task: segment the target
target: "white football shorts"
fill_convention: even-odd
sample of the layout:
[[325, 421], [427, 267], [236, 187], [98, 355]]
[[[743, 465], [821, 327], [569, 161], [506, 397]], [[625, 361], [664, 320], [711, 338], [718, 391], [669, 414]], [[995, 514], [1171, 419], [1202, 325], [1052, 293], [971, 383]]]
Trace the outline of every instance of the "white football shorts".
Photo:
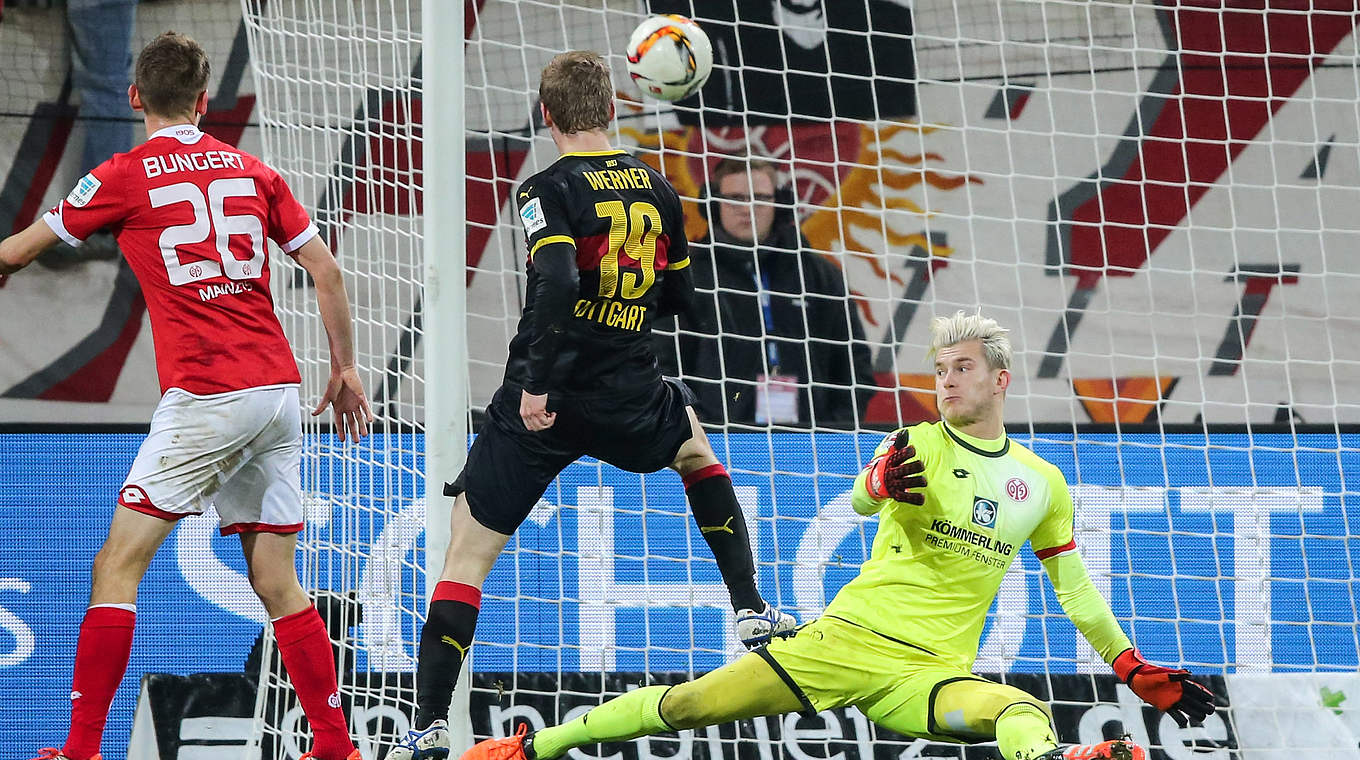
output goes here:
[[301, 418], [297, 385], [256, 388], [209, 396], [198, 396], [173, 388], [162, 397], [152, 418], [150, 432], [142, 444], [118, 497], [120, 506], [172, 521], [216, 507], [223, 535], [247, 532], [298, 533], [303, 527], [300, 478]]

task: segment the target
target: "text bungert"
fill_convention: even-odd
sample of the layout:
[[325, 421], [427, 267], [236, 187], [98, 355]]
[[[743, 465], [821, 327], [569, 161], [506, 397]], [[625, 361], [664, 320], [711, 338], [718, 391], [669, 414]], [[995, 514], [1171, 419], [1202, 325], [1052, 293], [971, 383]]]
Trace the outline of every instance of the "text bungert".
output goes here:
[[176, 153], [146, 157], [142, 159], [143, 168], [148, 179], [162, 175], [180, 172], [233, 168], [244, 171], [244, 163], [241, 155], [234, 152], [210, 150], [210, 151], [187, 153]]

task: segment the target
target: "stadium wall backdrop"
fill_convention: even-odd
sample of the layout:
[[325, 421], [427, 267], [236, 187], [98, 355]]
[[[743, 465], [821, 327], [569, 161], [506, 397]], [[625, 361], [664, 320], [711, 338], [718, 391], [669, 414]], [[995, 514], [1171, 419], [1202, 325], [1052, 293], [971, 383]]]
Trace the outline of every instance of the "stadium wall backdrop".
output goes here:
[[[873, 420], [932, 417], [922, 359], [929, 313], [988, 304], [1012, 329], [1022, 353], [1009, 409], [1015, 422], [1225, 423], [1360, 422], [1360, 405], [1339, 390], [1337, 378], [1360, 368], [1360, 343], [1333, 339], [1360, 318], [1360, 260], [1340, 253], [1356, 248], [1355, 188], [1360, 187], [1360, 128], [1353, 115], [1356, 43], [1353, 16], [1238, 13], [1221, 24], [1211, 12], [1146, 3], [1092, 7], [1089, 18], [1046, 6], [1055, 29], [1130, 40], [1133, 47], [1099, 48], [1096, 63], [1069, 42], [1046, 49], [1032, 39], [1006, 48], [1006, 72], [981, 41], [1002, 33], [983, 6], [918, 3], [904, 21], [905, 2], [865, 1], [870, 17], [834, 14], [827, 40], [788, 31], [782, 43], [805, 69], [789, 81], [818, 91], [815, 62], [832, 60], [849, 72], [837, 93], [857, 93], [866, 60], [838, 57], [866, 22], [912, 25], [917, 35], [914, 67], [904, 38], [882, 76], [919, 77], [918, 85], [876, 95], [913, 112], [914, 119], [877, 122], [853, 118], [885, 111], [878, 102], [756, 105], [799, 118], [746, 128], [621, 100], [619, 140], [659, 164], [660, 149], [690, 151], [691, 159], [666, 161], [665, 171], [684, 195], [700, 197], [705, 167], [735, 149], [788, 157], [805, 237], [840, 266], [861, 303], [880, 385], [901, 390], [882, 393], [867, 415]], [[6, 283], [0, 303], [0, 421], [143, 422], [157, 399], [151, 345], [140, 297], [116, 261], [93, 261], [74, 274], [35, 267]], [[521, 48], [545, 53], [561, 43], [563, 12], [540, 4], [479, 0], [469, 32], [468, 69], [505, 79], [468, 84], [469, 310], [480, 333], [471, 343], [473, 405], [484, 405], [499, 380], [515, 297], [524, 253], [506, 189], [553, 159], [549, 141], [532, 130], [516, 88], [529, 89]], [[61, 10], [21, 5], [4, 14], [5, 87], [0, 88], [0, 230], [21, 226], [65, 195], [78, 179], [77, 154], [88, 123], [65, 91]], [[342, 261], [352, 266], [373, 251], [402, 248], [386, 230], [408, 228], [421, 199], [394, 191], [367, 193], [362, 179], [406, 183], [420, 168], [395, 162], [413, 147], [354, 120], [361, 163], [345, 165], [342, 133], [328, 147], [331, 165], [288, 180], [322, 221]], [[254, 153], [263, 146], [238, 0], [167, 0], [140, 6], [136, 45], [163, 27], [189, 28], [205, 44], [215, 70], [207, 131]], [[384, 386], [384, 368], [404, 359], [401, 336], [413, 306], [377, 289], [351, 289], [373, 328], [359, 334], [367, 384], [419, 410], [421, 389]], [[785, 92], [731, 67], [731, 27], [714, 21], [720, 61], [706, 91]], [[612, 10], [611, 23], [573, 26], [572, 43], [618, 53], [635, 16]], [[376, 100], [386, 133], [404, 135], [414, 113], [356, 87], [333, 112], [362, 114], [366, 97]], [[755, 1], [747, 31], [758, 38], [779, 9]], [[963, 16], [977, 25], [978, 40], [951, 41]], [[733, 4], [698, 0], [698, 10], [721, 19]], [[781, 41], [753, 39], [751, 55], [781, 48]], [[694, 204], [689, 219], [695, 237], [706, 227]], [[655, 0], [653, 11], [694, 3]], [[279, 291], [307, 286], [280, 276]]]

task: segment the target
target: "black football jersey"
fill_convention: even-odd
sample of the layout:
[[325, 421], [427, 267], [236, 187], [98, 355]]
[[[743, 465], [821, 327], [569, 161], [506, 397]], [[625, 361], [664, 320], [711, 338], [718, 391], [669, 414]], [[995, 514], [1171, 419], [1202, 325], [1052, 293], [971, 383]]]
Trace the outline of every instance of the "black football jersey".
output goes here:
[[[650, 331], [655, 319], [687, 307], [693, 290], [682, 208], [677, 193], [661, 173], [621, 150], [564, 154], [548, 168], [523, 181], [515, 196], [526, 237], [528, 283], [526, 301], [516, 336], [510, 342], [505, 382], [536, 392], [589, 396], [639, 390], [661, 380]], [[551, 357], [536, 356], [531, 347], [536, 337], [534, 313], [540, 275], [534, 264], [534, 255], [545, 249], [564, 251], [555, 244], [573, 245], [579, 285], [571, 311], [554, 343]]]

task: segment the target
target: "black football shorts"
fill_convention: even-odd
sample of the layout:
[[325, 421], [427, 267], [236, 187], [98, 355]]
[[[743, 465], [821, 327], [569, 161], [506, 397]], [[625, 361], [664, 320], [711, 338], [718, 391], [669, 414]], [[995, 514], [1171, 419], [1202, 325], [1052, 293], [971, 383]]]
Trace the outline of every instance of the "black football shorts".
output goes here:
[[629, 472], [651, 473], [671, 465], [681, 446], [693, 435], [686, 410], [694, 401], [691, 391], [679, 380], [668, 378], [626, 396], [594, 397], [549, 397], [549, 410], [557, 413], [556, 421], [549, 430], [530, 432], [518, 414], [522, 389], [511, 385], [501, 386], [487, 408], [487, 419], [469, 451], [466, 465], [454, 482], [445, 484], [444, 493], [450, 497], [466, 492], [471, 514], [482, 526], [506, 535], [512, 535], [560, 472], [580, 457], [589, 455]]

